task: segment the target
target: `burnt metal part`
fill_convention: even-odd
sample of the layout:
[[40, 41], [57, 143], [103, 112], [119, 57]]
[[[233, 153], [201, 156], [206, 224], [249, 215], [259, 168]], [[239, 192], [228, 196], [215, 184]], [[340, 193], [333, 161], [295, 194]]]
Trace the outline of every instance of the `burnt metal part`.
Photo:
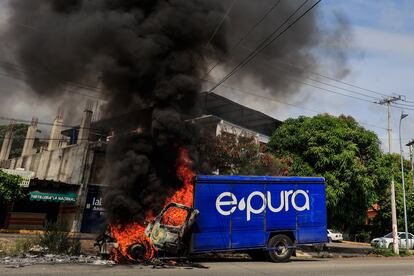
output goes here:
[[[185, 238], [194, 224], [196, 218], [199, 213], [199, 211], [191, 207], [176, 203], [169, 203], [160, 213], [146, 228], [145, 233], [151, 240], [154, 247], [161, 251], [165, 254], [172, 254], [176, 255], [186, 253], [188, 246], [185, 241]], [[164, 215], [170, 208], [176, 208], [181, 209], [187, 212], [186, 218], [182, 225], [178, 226], [174, 226], [162, 223], [162, 219]]]
[[139, 243], [136, 243], [129, 246], [128, 251], [129, 255], [136, 259], [143, 259], [145, 256], [146, 252], [146, 248], [143, 244]]
[[110, 235], [108, 229], [107, 231], [101, 234], [96, 238], [96, 243], [95, 241], [94, 246], [98, 247], [99, 251], [99, 256], [100, 254], [101, 259], [108, 259], [111, 253], [110, 250], [111, 247], [116, 247], [117, 244], [116, 243], [115, 239]]

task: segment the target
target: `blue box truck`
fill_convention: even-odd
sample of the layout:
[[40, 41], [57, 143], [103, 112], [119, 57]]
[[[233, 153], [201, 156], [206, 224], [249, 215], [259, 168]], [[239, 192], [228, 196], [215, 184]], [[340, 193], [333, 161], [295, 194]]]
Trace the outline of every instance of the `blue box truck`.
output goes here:
[[[302, 244], [315, 244], [327, 242], [327, 222], [325, 188], [324, 178], [304, 177], [232, 176], [201, 176], [196, 177], [193, 206], [185, 206], [173, 203], [168, 205], [146, 228], [146, 234], [159, 251], [172, 254], [230, 251], [240, 251], [249, 253], [253, 258], [266, 256], [270, 260], [276, 262], [283, 262], [289, 260], [295, 247]], [[172, 226], [167, 223], [163, 222], [163, 217], [171, 207], [185, 210], [188, 214], [182, 226]]]

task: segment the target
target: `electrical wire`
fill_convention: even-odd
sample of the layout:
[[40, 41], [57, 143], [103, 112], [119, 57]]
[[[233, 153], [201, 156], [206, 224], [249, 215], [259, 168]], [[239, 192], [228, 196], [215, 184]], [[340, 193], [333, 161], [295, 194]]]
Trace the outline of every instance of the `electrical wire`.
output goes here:
[[317, 72], [307, 70], [302, 67], [288, 63], [284, 61], [279, 60], [275, 62], [285, 65], [295, 68], [295, 69], [305, 73], [311, 74], [320, 77], [325, 78], [332, 81], [336, 82], [358, 89], [368, 92], [378, 95], [386, 97], [390, 97], [390, 94], [387, 94], [370, 89], [365, 88], [351, 83], [340, 80]]
[[[1, 116], [0, 114], [0, 120], [12, 122], [23, 123], [31, 124], [32, 120], [28, 120], [24, 119], [14, 118], [6, 116]], [[83, 128], [78, 125], [68, 125], [62, 124], [61, 127], [66, 128], [72, 128], [81, 130], [82, 129], [89, 130], [100, 131], [103, 129], [91, 128], [93, 127]], [[55, 124], [52, 122], [37, 122], [38, 126], [39, 125], [53, 126]]]
[[[64, 88], [65, 92], [66, 92], [74, 94], [78, 94], [78, 95], [86, 97], [100, 100], [104, 101], [108, 101], [105, 98], [98, 96], [85, 93], [80, 92], [76, 90], [71, 89], [67, 86]], [[5, 77], [12, 78], [16, 80], [19, 80], [24, 82], [25, 80], [21, 77], [9, 74], [0, 72], [0, 75]]]
[[305, 0], [278, 28], [269, 36], [256, 48], [255, 52], [249, 55], [240, 63], [227, 75], [220, 81], [209, 90], [209, 92], [213, 92], [219, 86], [230, 78], [241, 69], [244, 67], [252, 60], [262, 51], [272, 44], [275, 40], [279, 38], [287, 31], [291, 28], [300, 20], [321, 2], [323, 0], [319, 0], [304, 12], [277, 35], [273, 39], [272, 36], [280, 30], [284, 25], [288, 23], [290, 19], [296, 15], [309, 0]]
[[[229, 58], [234, 50], [244, 41], [248, 38], [263, 21], [267, 18], [269, 14], [273, 12], [277, 7], [280, 4], [281, 0], [277, 0], [279, 1], [276, 1], [256, 23], [243, 35], [235, 45], [233, 45], [227, 53], [227, 58]], [[208, 70], [206, 75], [209, 75], [217, 66], [221, 64], [221, 61], [219, 60]]]
[[[30, 67], [29, 68], [41, 73], [42, 74], [49, 78], [52, 75], [54, 79], [66, 85], [70, 85], [81, 89], [90, 90], [94, 92], [102, 93], [103, 90], [101, 88], [88, 84], [77, 82], [65, 80], [65, 79], [59, 76], [54, 72], [50, 72], [50, 70], [42, 70], [38, 68]], [[21, 66], [17, 64], [8, 61], [0, 60], [0, 66], [8, 71], [12, 70], [17, 72], [20, 73], [25, 74], [25, 69]]]
[[216, 35], [217, 33], [220, 29], [226, 18], [227, 17], [234, 6], [235, 4], [238, 0], [233, 0], [233, 1], [229, 7], [219, 23], [216, 27], [210, 38], [207, 43], [205, 47], [205, 48], [209, 48], [208, 47]]
[[[260, 98], [279, 103], [285, 105], [294, 107], [303, 110], [311, 111], [312, 112], [318, 114], [326, 113], [326, 111], [324, 111], [313, 109], [296, 104], [288, 103], [288, 102], [277, 99], [273, 96], [267, 96], [261, 95], [248, 91], [244, 89], [243, 90], [238, 88], [223, 84], [222, 87], [223, 87], [248, 95]], [[386, 128], [376, 125], [372, 124], [361, 121], [358, 123], [365, 125], [373, 127], [384, 130], [386, 130]], [[204, 81], [211, 82], [213, 81], [206, 80]]]
[[[376, 100], [376, 98], [372, 96], [367, 95], [363, 93], [344, 88], [339, 86], [330, 84], [314, 78], [307, 77], [303, 77], [303, 78], [334, 88], [342, 90], [346, 92], [349, 92], [357, 95], [366, 97], [370, 99], [370, 100], [365, 99], [351, 96], [349, 96], [360, 100], [367, 101], [372, 101]], [[325, 88], [321, 88], [311, 84], [306, 83], [300, 80], [294, 78], [290, 76], [286, 77], [302, 84], [311, 86], [315, 88], [322, 89], [322, 90]], [[292, 72], [287, 69], [286, 69], [270, 64], [271, 67], [277, 70], [282, 71], [286, 74]], [[348, 95], [341, 93], [332, 91], [333, 93], [342, 95], [343, 96], [348, 96]], [[331, 91], [329, 89], [325, 91]]]

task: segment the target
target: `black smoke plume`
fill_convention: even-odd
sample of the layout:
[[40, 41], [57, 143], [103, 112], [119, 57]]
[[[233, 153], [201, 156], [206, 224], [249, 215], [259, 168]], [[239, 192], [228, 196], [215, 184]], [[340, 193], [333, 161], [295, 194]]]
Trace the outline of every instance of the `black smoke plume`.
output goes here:
[[[206, 49], [209, 40], [224, 12], [220, 1], [189, 0], [56, 0], [36, 1], [14, 0], [9, 3], [12, 11], [11, 26], [7, 33], [15, 42], [17, 58], [25, 70], [26, 82], [40, 95], [58, 97], [65, 81], [81, 83], [97, 80], [102, 83], [104, 96], [108, 101], [105, 107], [105, 115], [122, 119], [114, 120], [115, 137], [108, 150], [107, 175], [105, 182], [109, 185], [104, 200], [110, 221], [143, 220], [147, 210], [159, 211], [165, 198], [182, 185], [176, 176], [176, 161], [179, 148], [183, 146], [189, 149], [195, 162], [197, 157], [192, 150], [193, 139], [197, 135], [192, 127], [183, 122], [183, 117], [195, 104], [197, 94], [201, 89], [200, 77], [205, 71], [207, 60], [223, 54], [226, 48], [224, 29], [219, 31]], [[127, 129], [131, 124], [136, 127]]]
[[[282, 36], [264, 50], [229, 80], [227, 84], [234, 87], [250, 86], [248, 82], [252, 82], [256, 84], [246, 88], [258, 88], [266, 89], [271, 93], [280, 97], [290, 97], [298, 94], [302, 85], [301, 81], [309, 77], [316, 77], [311, 72], [318, 72], [321, 66], [321, 61], [325, 62], [324, 67], [330, 68], [328, 73], [326, 68], [322, 72], [338, 78], [344, 78], [349, 72], [346, 52], [351, 44], [353, 35], [346, 18], [338, 12], [332, 14], [328, 20], [321, 12], [325, 1], [322, 1], [320, 5], [305, 16]], [[227, 34], [227, 40], [229, 52], [221, 60], [221, 66], [217, 66], [214, 70], [219, 76], [224, 75], [229, 72], [259, 45], [292, 14], [305, 0], [284, 0], [280, 1], [274, 0], [263, 0], [257, 1], [241, 0], [236, 2], [229, 15], [229, 24]], [[249, 32], [252, 28], [271, 8], [275, 7], [253, 31]], [[310, 0], [303, 7], [296, 15], [295, 18], [315, 2]], [[241, 38], [246, 38], [234, 50], [233, 46], [239, 42]], [[225, 0], [227, 7], [233, 0]], [[206, 87], [213, 87], [210, 82]]]
[[[24, 72], [25, 81], [37, 95], [49, 98], [60, 98], [68, 85], [85, 87], [92, 83], [100, 83], [99, 96], [105, 98], [104, 114], [108, 117], [121, 118], [114, 123], [115, 137], [108, 151], [107, 176], [105, 181], [108, 187], [104, 203], [111, 221], [127, 222], [133, 219], [143, 220], [147, 210], [159, 211], [164, 199], [181, 185], [175, 174], [175, 164], [179, 147], [186, 146], [197, 164], [197, 154], [191, 149], [197, 134], [192, 127], [183, 122], [183, 118], [192, 111], [202, 87], [208, 68], [218, 60], [222, 61], [222, 70], [227, 71], [258, 44], [303, 1], [283, 1], [255, 32], [230, 55], [227, 51], [276, 1], [266, 0], [239, 0], [211, 41], [211, 37], [230, 4], [228, 0], [9, 0], [10, 16], [7, 31], [0, 36], [13, 46], [15, 57]], [[314, 48], [335, 39], [334, 34], [346, 34], [344, 25], [339, 25], [329, 32], [323, 31], [317, 23], [317, 13], [313, 12], [306, 17], [290, 32], [275, 44], [270, 47], [251, 64], [238, 74], [239, 79], [247, 76], [255, 78], [264, 88], [270, 88], [274, 93], [289, 95], [296, 93], [298, 86], [283, 74], [269, 68], [269, 62], [281, 60], [314, 69], [319, 65], [313, 52]], [[343, 64], [343, 56], [339, 54], [334, 58]], [[307, 75], [302, 72], [295, 72], [300, 78]], [[342, 45], [335, 48], [341, 54]]]

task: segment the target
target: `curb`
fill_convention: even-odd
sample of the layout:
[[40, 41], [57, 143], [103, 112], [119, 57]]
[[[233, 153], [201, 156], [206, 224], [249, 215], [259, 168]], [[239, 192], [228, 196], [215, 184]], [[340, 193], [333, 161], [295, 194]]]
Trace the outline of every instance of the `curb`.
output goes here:
[[45, 231], [43, 230], [23, 230], [5, 229], [0, 229], [0, 234], [12, 234], [29, 235], [37, 235], [44, 234]]
[[[14, 235], [30, 236], [41, 235], [45, 233], [45, 231], [43, 230], [25, 230], [5, 229], [0, 229], [0, 234], [9, 235], [7, 234]], [[67, 232], [69, 236], [70, 237], [75, 238], [79, 238], [83, 240], [95, 240], [97, 235], [97, 234], [84, 233], [72, 232]]]
[[349, 241], [343, 241], [341, 242], [345, 244], [349, 244], [356, 245], [365, 246], [369, 247], [371, 245], [368, 243], [357, 242]]

